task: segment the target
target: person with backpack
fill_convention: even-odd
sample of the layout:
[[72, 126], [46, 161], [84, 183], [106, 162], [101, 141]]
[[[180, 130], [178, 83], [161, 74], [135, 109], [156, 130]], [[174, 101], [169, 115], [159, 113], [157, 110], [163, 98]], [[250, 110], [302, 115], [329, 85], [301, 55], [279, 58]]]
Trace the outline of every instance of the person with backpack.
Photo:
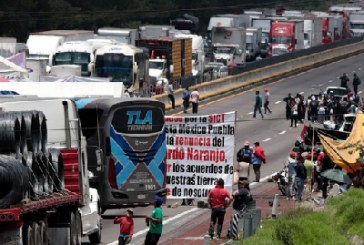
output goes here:
[[244, 147], [240, 149], [237, 153], [237, 161], [239, 165], [238, 171], [239, 173], [239, 181], [248, 180], [249, 180], [250, 170], [250, 165], [252, 162], [252, 154], [253, 152], [251, 148], [250, 147], [250, 142], [245, 140]]

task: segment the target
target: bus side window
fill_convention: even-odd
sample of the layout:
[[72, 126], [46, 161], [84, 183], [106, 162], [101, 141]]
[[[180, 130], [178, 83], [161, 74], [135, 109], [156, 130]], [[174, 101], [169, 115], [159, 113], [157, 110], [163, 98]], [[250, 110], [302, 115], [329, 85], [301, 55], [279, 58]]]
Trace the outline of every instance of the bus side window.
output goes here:
[[106, 138], [105, 142], [106, 140], [105, 144], [106, 142], [105, 151], [106, 156], [110, 156], [111, 154], [111, 148], [110, 141], [110, 137], [106, 137]]

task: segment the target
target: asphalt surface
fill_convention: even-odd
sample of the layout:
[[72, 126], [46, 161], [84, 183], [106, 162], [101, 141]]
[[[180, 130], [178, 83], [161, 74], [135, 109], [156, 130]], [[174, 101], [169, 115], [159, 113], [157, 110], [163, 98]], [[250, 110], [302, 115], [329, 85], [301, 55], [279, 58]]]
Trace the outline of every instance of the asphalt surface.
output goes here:
[[[302, 129], [302, 125], [292, 129], [289, 122], [285, 117], [285, 105], [282, 100], [290, 93], [294, 95], [298, 93], [303, 94], [306, 98], [312, 91], [316, 94], [320, 89], [324, 90], [328, 86], [340, 86], [339, 78], [345, 71], [351, 80], [348, 86], [352, 87], [352, 73], [356, 72], [360, 78], [364, 80], [364, 55], [360, 55], [340, 61], [293, 76], [268, 85], [263, 86], [246, 91], [218, 97], [201, 102], [199, 108], [199, 115], [237, 111], [235, 143], [236, 152], [242, 145], [245, 140], [252, 142], [259, 141], [264, 149], [267, 157], [267, 163], [261, 167], [261, 177], [268, 176], [281, 169], [286, 158]], [[160, 244], [169, 244], [179, 237], [187, 237], [188, 232], [191, 231], [191, 237], [186, 240], [181, 240], [180, 244], [203, 244], [203, 236], [207, 233], [206, 224], [209, 218], [209, 210], [196, 208], [196, 206], [179, 206], [182, 200], [168, 200], [167, 204], [163, 207], [165, 224]], [[102, 244], [117, 244], [118, 231], [119, 227], [113, 224], [113, 216], [121, 214], [125, 210], [109, 210], [104, 214]], [[264, 120], [258, 115], [254, 119], [252, 115], [255, 98], [255, 90], [260, 90], [262, 94], [265, 87], [269, 88], [271, 94], [270, 101], [271, 114], [264, 115]], [[135, 220], [135, 234], [132, 244], [142, 244], [147, 230], [144, 219], [144, 215], [150, 215], [153, 207], [134, 208]], [[267, 190], [259, 192], [263, 199], [268, 199], [274, 196], [273, 187], [259, 183], [252, 187], [254, 193], [255, 188], [267, 186]], [[180, 113], [179, 109], [168, 113]], [[255, 174], [251, 174], [249, 179], [253, 180]], [[364, 86], [359, 86], [360, 95]], [[88, 240], [84, 238], [84, 244], [88, 244]], [[168, 209], [168, 205], [173, 206]]]

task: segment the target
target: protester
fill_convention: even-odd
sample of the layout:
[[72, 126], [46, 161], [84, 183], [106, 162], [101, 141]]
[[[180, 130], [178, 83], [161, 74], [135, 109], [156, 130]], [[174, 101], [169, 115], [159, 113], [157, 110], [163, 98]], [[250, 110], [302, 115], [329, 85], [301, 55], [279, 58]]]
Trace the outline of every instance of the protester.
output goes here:
[[155, 196], [154, 201], [154, 208], [151, 216], [146, 216], [146, 223], [148, 227], [149, 225], [149, 230], [146, 236], [144, 245], [156, 245], [158, 242], [162, 233], [163, 225], [163, 212], [162, 208], [163, 200], [160, 196]]
[[240, 180], [239, 183], [239, 187], [238, 191], [233, 194], [234, 201], [233, 202], [233, 209], [231, 217], [231, 219], [227, 233], [227, 238], [237, 239], [238, 237], [238, 229], [237, 231], [239, 221], [241, 216], [242, 216], [244, 211], [246, 210], [247, 206], [252, 199], [252, 197], [249, 186], [249, 182], [246, 180]]
[[187, 113], [188, 107], [189, 109], [190, 99], [190, 92], [188, 86], [187, 86], [183, 92], [182, 98], [183, 100], [183, 109], [184, 113]]
[[342, 73], [344, 74], [340, 77], [341, 84], [340, 82], [340, 87], [348, 88], [348, 83], [350, 80], [346, 73]]
[[304, 183], [307, 177], [307, 172], [305, 167], [303, 163], [304, 160], [302, 156], [298, 155], [296, 167], [295, 166], [296, 174], [296, 183], [297, 187], [296, 196], [296, 201], [301, 202], [302, 200], [302, 195], [304, 188]]
[[353, 88], [355, 96], [357, 96], [358, 92], [358, 87], [361, 83], [361, 81], [359, 77], [358, 77], [356, 73], [354, 73], [353, 76]]
[[172, 106], [172, 109], [175, 109], [175, 100], [173, 87], [173, 83], [170, 81], [168, 85], [167, 90], [168, 97], [171, 102]]
[[293, 198], [293, 192], [295, 183], [296, 171], [295, 169], [297, 162], [296, 160], [297, 154], [296, 152], [291, 152], [285, 164], [286, 168], [287, 166], [288, 174], [288, 182], [286, 192], [287, 199], [289, 200]]
[[239, 170], [238, 168], [239, 176], [239, 180], [249, 180], [250, 170], [250, 165], [252, 162], [252, 157], [253, 151], [250, 147], [250, 142], [245, 140], [244, 147], [240, 149], [237, 153], [237, 161], [239, 165]]
[[193, 114], [197, 114], [198, 112], [198, 107], [199, 97], [200, 95], [197, 88], [193, 91], [192, 91], [191, 95], [190, 95], [192, 103], [192, 112]]
[[257, 110], [261, 115], [262, 119], [264, 119], [264, 117], [261, 110], [262, 104], [262, 98], [259, 91], [256, 91], [255, 101], [254, 110], [253, 116], [255, 119]]
[[313, 161], [313, 157], [311, 153], [308, 153], [305, 158], [304, 163], [304, 165], [306, 169], [308, 183], [310, 184], [310, 190], [311, 192], [314, 182], [313, 183], [314, 172], [314, 166], [315, 166]]
[[288, 95], [288, 96], [283, 99], [284, 102], [286, 102], [286, 118], [288, 121], [291, 117], [291, 103], [293, 98], [292, 97], [290, 92]]
[[115, 217], [114, 222], [114, 224], [120, 224], [120, 229], [118, 241], [120, 241], [118, 243], [119, 245], [123, 245], [127, 244], [131, 242], [134, 230], [133, 211], [132, 209], [127, 209], [125, 215], [124, 215], [120, 217]]
[[265, 88], [264, 91], [265, 91], [264, 98], [264, 110], [265, 110], [264, 114], [268, 113], [267, 112], [267, 111], [271, 114], [272, 112], [270, 108], [269, 107], [269, 103], [270, 91], [269, 93], [268, 88]]
[[295, 128], [296, 126], [297, 128], [298, 114], [298, 107], [297, 103], [296, 104], [295, 102], [291, 108], [291, 126], [289, 127], [293, 127], [293, 123]]
[[208, 197], [208, 202], [210, 206], [211, 210], [211, 215], [209, 231], [210, 238], [213, 239], [216, 222], [217, 222], [217, 238], [221, 238], [222, 227], [224, 222], [224, 217], [226, 212], [226, 208], [230, 205], [233, 200], [233, 198], [228, 190], [224, 189], [224, 181], [221, 177], [220, 179], [218, 179], [215, 187], [209, 192]]
[[255, 181], [258, 182], [260, 181], [260, 170], [262, 162], [264, 165], [266, 162], [266, 157], [263, 148], [261, 147], [259, 142], [255, 142], [254, 145], [255, 145], [253, 153], [252, 158], [253, 169], [255, 174]]

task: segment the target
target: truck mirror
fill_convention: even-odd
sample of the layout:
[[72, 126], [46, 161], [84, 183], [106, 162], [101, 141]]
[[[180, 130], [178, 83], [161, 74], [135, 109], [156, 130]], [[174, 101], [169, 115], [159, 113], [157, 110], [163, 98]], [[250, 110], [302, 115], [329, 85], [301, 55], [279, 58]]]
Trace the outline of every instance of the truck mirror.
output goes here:
[[46, 68], [46, 72], [49, 73], [51, 72], [51, 66], [47, 65]]
[[137, 62], [134, 62], [133, 73], [136, 74], [138, 70], [138, 67]]
[[296, 38], [294, 43], [297, 44], [297, 40]]
[[174, 66], [172, 65], [170, 65], [169, 69], [170, 73], [173, 73], [174, 69]]
[[101, 149], [97, 149], [95, 150], [96, 160], [96, 164], [97, 162], [96, 167], [97, 171], [101, 171], [102, 162], [101, 158], [102, 160], [102, 151]]

